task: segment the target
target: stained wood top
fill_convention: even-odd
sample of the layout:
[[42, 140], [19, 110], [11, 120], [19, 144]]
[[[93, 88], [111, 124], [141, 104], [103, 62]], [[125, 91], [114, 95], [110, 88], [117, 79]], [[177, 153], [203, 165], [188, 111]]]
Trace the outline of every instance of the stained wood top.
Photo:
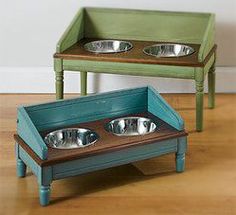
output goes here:
[[[93, 145], [83, 148], [64, 150], [51, 148], [50, 146], [48, 149], [48, 160], [41, 160], [33, 151], [18, 135], [14, 135], [15, 139], [28, 154], [41, 166], [46, 166], [67, 161], [96, 155], [104, 153], [117, 151], [123, 149], [156, 142], [163, 140], [174, 138], [187, 135], [186, 131], [179, 131], [170, 126], [155, 116], [149, 113], [143, 113], [141, 114], [134, 114], [131, 116], [142, 116], [152, 118], [160, 122], [161, 126], [160, 126], [158, 131], [150, 134], [141, 136], [121, 137], [116, 136], [108, 132], [104, 128], [104, 124], [110, 121], [112, 119], [106, 119], [87, 123], [83, 123], [74, 125], [68, 127], [81, 127], [88, 128], [97, 132], [100, 137], [98, 141]], [[49, 130], [40, 134], [44, 137], [44, 136], [51, 131]]]
[[128, 40], [133, 44], [133, 48], [126, 52], [117, 53], [99, 54], [93, 53], [86, 51], [83, 47], [85, 43], [100, 39], [82, 39], [77, 43], [72, 46], [63, 52], [54, 54], [54, 58], [60, 58], [68, 60], [84, 60], [99, 61], [116, 62], [131, 63], [154, 64], [166, 65], [185, 66], [203, 67], [207, 62], [210, 58], [216, 49], [216, 44], [212, 49], [207, 56], [203, 62], [198, 62], [198, 55], [200, 44], [187, 44], [195, 49], [194, 53], [190, 55], [182, 57], [162, 58], [158, 58], [151, 56], [149, 56], [143, 53], [143, 49], [144, 47], [156, 44], [163, 43], [163, 42], [138, 41], [132, 40]]

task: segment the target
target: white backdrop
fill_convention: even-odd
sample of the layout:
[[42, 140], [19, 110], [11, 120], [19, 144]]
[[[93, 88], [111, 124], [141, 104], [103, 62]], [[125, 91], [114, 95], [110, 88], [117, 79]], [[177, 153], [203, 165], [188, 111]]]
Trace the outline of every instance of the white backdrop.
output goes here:
[[[15, 0], [0, 0], [0, 92], [54, 92], [54, 76], [52, 66], [53, 60], [52, 56], [55, 51], [56, 43], [71, 20], [79, 8], [85, 6], [111, 7], [143, 9], [181, 11], [212, 12], [216, 13], [216, 43], [218, 44], [217, 77], [217, 92], [236, 92], [235, 82], [236, 76], [236, 0], [219, 1], [215, 0], [200, 0], [196, 1], [182, 0], [177, 1], [173, 0], [121, 0], [117, 1], [103, 0], [68, 0], [64, 1], [52, 0], [42, 0], [38, 1], [24, 0], [19, 1]], [[192, 81], [157, 78], [144, 78], [126, 76], [110, 75], [97, 75], [89, 74], [89, 90], [90, 92], [116, 89], [150, 84], [157, 88], [160, 92], [193, 92], [194, 88]], [[79, 75], [71, 72], [65, 72], [66, 92], [79, 92]]]

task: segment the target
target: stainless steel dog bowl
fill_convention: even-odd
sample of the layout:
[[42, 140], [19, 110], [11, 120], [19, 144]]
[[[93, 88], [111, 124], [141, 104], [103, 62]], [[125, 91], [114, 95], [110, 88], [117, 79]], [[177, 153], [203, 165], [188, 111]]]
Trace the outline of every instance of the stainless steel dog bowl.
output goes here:
[[95, 53], [115, 53], [124, 52], [129, 50], [134, 46], [129, 42], [125, 41], [113, 40], [99, 40], [97, 41], [93, 41], [85, 44], [84, 47], [87, 51]]
[[181, 57], [185, 56], [190, 55], [196, 51], [191, 47], [186, 45], [178, 44], [156, 44], [154, 45], [145, 47], [143, 50], [144, 53], [151, 56], [160, 57], [158, 58], [165, 57]]
[[60, 149], [71, 149], [85, 147], [93, 144], [97, 141], [99, 137], [98, 134], [88, 129], [80, 128], [67, 128], [65, 129], [57, 130], [50, 133], [46, 135], [44, 139], [45, 141], [50, 147]]
[[143, 135], [151, 133], [155, 131], [157, 127], [157, 126], [151, 119], [142, 117], [123, 117], [125, 118], [121, 118], [115, 119], [111, 121], [105, 125], [105, 129], [109, 132], [113, 133], [114, 135], [121, 136], [132, 136]]

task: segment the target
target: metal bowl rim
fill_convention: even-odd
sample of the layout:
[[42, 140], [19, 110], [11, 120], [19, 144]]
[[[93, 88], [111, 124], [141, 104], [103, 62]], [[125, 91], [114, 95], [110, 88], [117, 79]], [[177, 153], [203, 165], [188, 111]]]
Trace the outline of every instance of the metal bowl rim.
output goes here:
[[[115, 40], [110, 39], [106, 40], [97, 40], [88, 42], [83, 45], [83, 47], [84, 47], [86, 51], [94, 53], [107, 54], [112, 53], [116, 53], [125, 52], [131, 50], [133, 48], [133, 44], [131, 42], [123, 40]], [[91, 43], [95, 43], [96, 42], [118, 42], [122, 43], [121, 42], [129, 44], [130, 46], [127, 50], [113, 51], [104, 52], [91, 50], [86, 47], [86, 45]]]
[[152, 47], [156, 47], [166, 45], [166, 46], [171, 45], [178, 45], [183, 46], [187, 48], [191, 49], [192, 52], [190, 54], [177, 56], [162, 56], [162, 58], [167, 58], [182, 57], [191, 55], [196, 52], [194, 48], [189, 45], [185, 44], [177, 43], [157, 43], [159, 44], [155, 44], [148, 46], [144, 47], [142, 51], [143, 51], [144, 54], [151, 56], [157, 57], [159, 55], [155, 55], [153, 54], [147, 53], [145, 49], [152, 48]]
[[[71, 127], [73, 128], [68, 128], [55, 130], [50, 132], [45, 136], [44, 135], [44, 140], [46, 143], [46, 145], [54, 149], [63, 150], [71, 150], [83, 148], [94, 144], [100, 139], [100, 137], [97, 132], [94, 131], [90, 129], [86, 128], [77, 128]], [[96, 135], [96, 140], [84, 146], [77, 147], [73, 148], [65, 148], [67, 147], [63, 148], [53, 147], [51, 144], [46, 141], [46, 140], [48, 137], [49, 136], [55, 134], [57, 132], [64, 131], [67, 130], [86, 130], [91, 132], [92, 133]]]
[[[122, 117], [114, 119], [110, 121], [105, 124], [105, 130], [108, 132], [113, 134], [117, 136], [141, 136], [150, 134], [156, 131], [158, 127], [157, 128], [157, 124], [153, 119], [145, 117], [131, 116], [127, 116], [129, 117]], [[152, 123], [154, 123], [156, 127], [150, 132], [143, 134], [137, 134], [133, 135], [125, 134], [121, 134], [115, 133], [111, 131], [108, 129], [108, 125], [116, 121], [123, 120], [125, 119], [144, 119], [151, 122]]]

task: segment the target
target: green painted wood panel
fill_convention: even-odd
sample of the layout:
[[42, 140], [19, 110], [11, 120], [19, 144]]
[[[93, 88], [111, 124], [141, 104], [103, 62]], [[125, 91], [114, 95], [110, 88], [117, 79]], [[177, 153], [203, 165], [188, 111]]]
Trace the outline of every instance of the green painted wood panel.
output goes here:
[[108, 38], [140, 40], [151, 41], [163, 41], [176, 42], [195, 43], [200, 44], [205, 33], [210, 15], [209, 13], [197, 13], [175, 12], [152, 11], [119, 9], [103, 8], [85, 8], [85, 26], [84, 36], [90, 38]]
[[205, 61], [204, 60], [210, 51], [213, 47], [215, 43], [215, 15], [213, 14], [211, 14], [209, 18], [209, 19], [203, 38], [201, 42], [201, 45], [199, 50], [198, 57], [199, 62]]
[[216, 59], [215, 56], [216, 58], [215, 54], [213, 55], [212, 56], [209, 60], [208, 62], [203, 69], [204, 71], [204, 76], [207, 74], [214, 63]]
[[110, 62], [98, 61], [76, 60], [63, 60], [63, 69], [65, 70], [76, 71], [89, 71], [101, 73], [116, 74], [124, 75], [145, 76], [158, 77], [175, 78], [188, 79], [194, 79], [194, 67], [177, 66], [161, 65], [146, 64], [130, 63], [122, 63]]
[[71, 46], [84, 37], [84, 8], [80, 9], [70, 24], [62, 36], [57, 44], [56, 52], [59, 53], [63, 52], [65, 50]]

